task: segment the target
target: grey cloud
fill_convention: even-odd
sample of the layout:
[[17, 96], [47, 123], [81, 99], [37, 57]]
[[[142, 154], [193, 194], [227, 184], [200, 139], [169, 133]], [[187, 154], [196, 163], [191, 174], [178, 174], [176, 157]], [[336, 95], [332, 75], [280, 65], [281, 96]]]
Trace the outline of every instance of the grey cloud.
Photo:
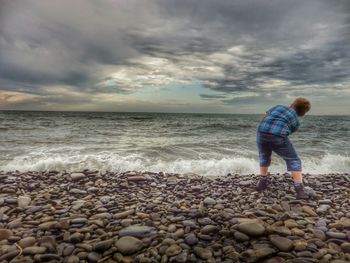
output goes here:
[[[282, 97], [289, 93], [290, 85], [295, 90], [302, 91], [298, 86], [324, 89], [327, 93], [327, 87], [337, 83], [348, 83], [350, 74], [350, 53], [347, 47], [349, 42], [350, 6], [348, 1], [307, 0], [303, 1], [285, 0], [258, 1], [254, 0], [201, 0], [156, 0], [78, 1], [3, 0], [0, 7], [0, 89], [39, 94], [45, 94], [43, 87], [50, 88], [59, 85], [70, 86], [80, 92], [89, 94], [108, 93], [131, 94], [145, 85], [165, 85], [166, 81], [189, 82], [193, 79], [199, 80], [204, 87], [223, 93], [222, 95], [200, 94], [201, 99], [222, 101], [226, 104], [238, 103], [238, 101], [255, 101], [256, 97], [237, 98], [225, 100], [224, 96], [244, 92], [251, 92], [268, 102], [270, 97], [263, 95], [269, 92], [277, 92]], [[167, 60], [166, 64], [158, 67], [159, 72], [143, 57], [147, 57]], [[125, 69], [127, 72], [125, 81], [114, 77], [114, 72]], [[229, 56], [227, 61], [211, 57], [217, 53]], [[238, 52], [229, 50], [239, 46], [243, 48]], [[275, 81], [285, 81], [280, 86]], [[159, 81], [151, 81], [158, 78], [164, 78]], [[101, 86], [102, 81], [108, 83]]]
[[222, 99], [226, 98], [226, 95], [223, 94], [222, 96], [222, 94], [218, 95], [204, 94], [200, 94], [200, 96], [201, 98], [210, 100], [211, 99]]

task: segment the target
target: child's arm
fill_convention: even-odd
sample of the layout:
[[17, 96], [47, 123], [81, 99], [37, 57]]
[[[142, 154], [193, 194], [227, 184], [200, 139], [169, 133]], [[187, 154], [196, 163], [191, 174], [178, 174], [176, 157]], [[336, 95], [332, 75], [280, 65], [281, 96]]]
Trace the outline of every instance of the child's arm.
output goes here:
[[293, 133], [298, 130], [298, 129], [300, 125], [300, 123], [297, 118], [296, 118], [292, 119], [292, 120], [290, 124], [291, 126], [291, 133]]

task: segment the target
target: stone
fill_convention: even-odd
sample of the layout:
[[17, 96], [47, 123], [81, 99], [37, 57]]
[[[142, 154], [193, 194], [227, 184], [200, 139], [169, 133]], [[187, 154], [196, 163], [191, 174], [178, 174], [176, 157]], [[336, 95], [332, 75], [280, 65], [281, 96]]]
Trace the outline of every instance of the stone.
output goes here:
[[130, 182], [135, 182], [137, 183], [145, 181], [147, 179], [143, 176], [131, 176], [126, 179]]
[[83, 241], [84, 237], [85, 236], [81, 233], [77, 232], [75, 233], [74, 233], [71, 235], [70, 235], [69, 239], [71, 243], [78, 243]]
[[133, 215], [135, 212], [135, 210], [133, 209], [129, 209], [131, 210], [122, 211], [124, 212], [117, 213], [113, 215], [113, 218], [118, 219], [122, 219], [128, 217], [129, 215]]
[[285, 263], [286, 261], [284, 258], [280, 257], [274, 257], [267, 259], [261, 262], [264, 263]]
[[312, 231], [315, 238], [317, 238], [323, 241], [327, 240], [326, 239], [326, 235], [322, 230], [318, 229], [313, 229]]
[[17, 203], [20, 208], [24, 208], [28, 206], [31, 202], [31, 198], [28, 196], [19, 196], [17, 199]]
[[36, 254], [34, 257], [34, 261], [37, 262], [43, 262], [52, 261], [56, 261], [56, 262], [60, 260], [62, 258], [59, 255], [55, 254]]
[[5, 229], [0, 229], [0, 241], [3, 240], [7, 240], [11, 235], [12, 237], [13, 232], [11, 230]]
[[291, 235], [291, 230], [289, 228], [282, 226], [274, 226], [270, 228], [272, 229], [270, 230], [274, 231], [272, 232], [277, 234], [280, 235], [287, 236]]
[[133, 254], [137, 252], [142, 249], [143, 245], [143, 242], [140, 240], [132, 236], [124, 236], [120, 238], [120, 239], [116, 241], [115, 245], [118, 249], [123, 255], [128, 255]]
[[66, 262], [67, 263], [79, 263], [80, 261], [80, 260], [77, 256], [73, 255], [71, 256], [69, 256]]
[[106, 204], [110, 202], [112, 198], [111, 196], [102, 196], [101, 198], [100, 196], [100, 201], [104, 204]]
[[253, 185], [253, 181], [251, 180], [241, 180], [239, 183], [240, 186], [246, 187], [252, 185]]
[[185, 241], [188, 245], [192, 246], [197, 244], [198, 243], [198, 239], [194, 233], [190, 233], [185, 237]]
[[56, 228], [57, 224], [58, 226], [58, 221], [50, 221], [46, 222], [39, 224], [38, 228], [41, 230], [50, 230]]
[[41, 254], [45, 253], [47, 249], [45, 248], [47, 247], [34, 246], [30, 246], [32, 247], [28, 247], [24, 248], [22, 253], [25, 255], [30, 255]]
[[216, 203], [216, 202], [213, 198], [209, 197], [206, 197], [203, 202], [204, 202], [205, 205], [215, 205]]
[[273, 245], [277, 247], [280, 251], [284, 252], [288, 252], [292, 250], [293, 248], [293, 241], [287, 238], [279, 236], [270, 236], [270, 240]]
[[69, 191], [69, 192], [73, 194], [87, 194], [87, 191], [78, 189], [76, 188], [74, 188]]
[[249, 236], [259, 236], [264, 235], [265, 231], [265, 227], [261, 224], [256, 222], [243, 222], [238, 225], [239, 232], [240, 231], [248, 235]]
[[71, 173], [70, 176], [73, 181], [78, 181], [85, 178], [86, 177], [84, 173]]
[[308, 245], [307, 241], [303, 240], [295, 240], [294, 243], [294, 250], [297, 251], [304, 251], [306, 250]]
[[88, 222], [88, 219], [86, 218], [75, 218], [70, 220], [70, 224], [84, 224]]
[[304, 212], [308, 214], [309, 216], [314, 217], [318, 217], [318, 215], [311, 207], [307, 206], [303, 206], [302, 208]]
[[240, 255], [242, 259], [249, 263], [257, 262], [265, 258], [270, 257], [275, 254], [276, 251], [274, 249], [270, 248], [260, 248], [262, 249], [257, 249], [255, 250], [249, 249], [241, 253], [241, 255]]
[[89, 263], [97, 263], [102, 257], [103, 256], [98, 253], [94, 252], [90, 252], [87, 256], [87, 259]]
[[305, 234], [306, 233], [302, 230], [298, 228], [293, 228], [291, 229], [292, 235], [301, 236], [302, 238]]
[[341, 249], [342, 249], [344, 253], [350, 253], [350, 243], [349, 242], [345, 242], [341, 244]]
[[154, 227], [142, 226], [137, 225], [133, 225], [128, 227], [127, 227], [120, 230], [119, 232], [119, 236], [121, 237], [126, 236], [141, 237], [141, 238], [145, 237], [149, 237], [155, 235], [157, 232], [155, 228]]
[[114, 242], [114, 240], [113, 239], [109, 239], [107, 240], [101, 241], [94, 244], [93, 245], [93, 250], [100, 252], [103, 252], [107, 250], [111, 247]]
[[323, 214], [327, 212], [331, 207], [332, 206], [325, 204], [323, 204], [319, 206], [316, 210], [317, 213], [319, 214]]
[[213, 255], [211, 250], [207, 248], [204, 248], [196, 246], [195, 248], [194, 246], [194, 250], [193, 248], [195, 254], [199, 257], [204, 260], [206, 260], [212, 257], [212, 255]]
[[290, 219], [289, 219], [285, 221], [284, 222], [285, 227], [292, 229], [291, 228], [299, 227], [299, 226], [294, 220]]
[[57, 251], [57, 246], [56, 241], [54, 236], [43, 236], [40, 241], [40, 246], [48, 248], [46, 252], [52, 253], [56, 253]]
[[194, 220], [185, 220], [181, 223], [186, 227], [191, 227], [189, 228], [194, 229], [198, 228], [198, 226]]
[[219, 229], [217, 226], [211, 225], [207, 225], [205, 226], [201, 229], [201, 233], [206, 235], [209, 234], [216, 233], [220, 230]]
[[171, 246], [167, 248], [165, 252], [168, 257], [176, 256], [177, 255], [181, 253], [182, 252], [182, 248], [178, 245], [176, 244], [172, 244]]
[[22, 238], [18, 243], [19, 246], [23, 248], [29, 247], [34, 245], [36, 243], [36, 239], [33, 237], [24, 237], [26, 238]]
[[345, 233], [337, 232], [328, 231], [327, 233], [326, 231], [326, 235], [330, 238], [341, 239], [345, 239], [345, 240], [347, 239], [347, 235]]
[[96, 193], [100, 190], [99, 189], [98, 187], [91, 187], [87, 188], [88, 193], [89, 192]]
[[233, 246], [226, 246], [222, 248], [222, 249], [225, 259], [229, 259], [231, 260], [238, 261], [239, 257], [239, 253], [237, 252]]
[[239, 231], [235, 231], [234, 234], [235, 241], [236, 239], [239, 242], [244, 242], [249, 241], [250, 237], [249, 239], [249, 236]]
[[11, 260], [18, 256], [19, 255], [19, 251], [17, 250], [12, 250], [14, 251], [10, 251], [6, 253], [0, 255], [0, 261], [2, 262], [4, 261], [7, 262], [9, 261], [14, 262], [12, 261]]

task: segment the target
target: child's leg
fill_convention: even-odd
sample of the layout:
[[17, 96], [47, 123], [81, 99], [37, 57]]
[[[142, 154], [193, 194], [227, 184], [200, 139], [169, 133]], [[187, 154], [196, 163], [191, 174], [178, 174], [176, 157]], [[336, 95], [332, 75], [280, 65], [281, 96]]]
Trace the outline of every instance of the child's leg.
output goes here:
[[302, 172], [300, 171], [291, 171], [292, 176], [294, 183], [303, 183], [303, 181]]
[[259, 152], [260, 170], [260, 178], [258, 183], [255, 188], [255, 190], [260, 191], [264, 191], [268, 186], [267, 173], [268, 175], [268, 168], [270, 164], [272, 151], [270, 144], [267, 138], [263, 138], [265, 136], [259, 133], [257, 135], [257, 144]]
[[268, 166], [264, 167], [265, 166], [260, 166], [260, 175], [263, 176], [267, 176], [268, 174]]
[[262, 134], [258, 133], [257, 136], [257, 141], [256, 139], [259, 154], [260, 170], [260, 175], [265, 176], [267, 176], [268, 172], [268, 167], [270, 166], [271, 160], [272, 151], [270, 143], [267, 140]]
[[276, 143], [273, 147], [273, 151], [275, 152], [281, 157], [285, 160], [287, 166], [287, 170], [291, 172], [294, 182], [301, 183], [302, 183], [302, 170], [301, 161], [296, 152], [292, 144], [287, 137], [280, 139], [276, 141]]
[[304, 192], [303, 180], [302, 176], [301, 161], [296, 152], [293, 146], [287, 137], [282, 144], [278, 145], [272, 149], [286, 161], [288, 171], [291, 171], [294, 183], [294, 187], [297, 194], [297, 198], [300, 199], [308, 199], [309, 195], [308, 194]]

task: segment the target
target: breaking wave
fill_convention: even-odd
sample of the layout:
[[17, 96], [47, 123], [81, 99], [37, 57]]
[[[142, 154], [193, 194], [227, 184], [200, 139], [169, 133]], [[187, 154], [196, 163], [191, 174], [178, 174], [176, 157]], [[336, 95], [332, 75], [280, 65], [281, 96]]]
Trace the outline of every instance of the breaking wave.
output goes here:
[[[92, 154], [70, 153], [66, 154], [58, 153], [33, 152], [26, 155], [16, 157], [0, 167], [0, 170], [9, 171], [19, 170], [20, 171], [46, 171], [50, 170], [71, 172], [76, 171], [81, 171], [85, 169], [93, 170], [118, 172], [133, 171], [142, 171], [176, 173], [194, 173], [206, 176], [213, 175], [242, 174], [254, 174], [258, 173], [258, 160], [254, 157], [250, 158], [246, 157], [230, 156], [215, 159], [211, 158], [205, 159], [186, 159], [162, 160], [146, 157], [141, 154], [134, 154], [124, 155], [108, 152], [103, 152]], [[302, 158], [303, 164], [303, 172], [313, 174], [346, 173], [350, 173], [350, 157], [331, 154], [327, 154], [319, 158]], [[278, 158], [274, 158], [270, 170], [273, 173], [282, 173], [286, 172], [285, 164]]]

